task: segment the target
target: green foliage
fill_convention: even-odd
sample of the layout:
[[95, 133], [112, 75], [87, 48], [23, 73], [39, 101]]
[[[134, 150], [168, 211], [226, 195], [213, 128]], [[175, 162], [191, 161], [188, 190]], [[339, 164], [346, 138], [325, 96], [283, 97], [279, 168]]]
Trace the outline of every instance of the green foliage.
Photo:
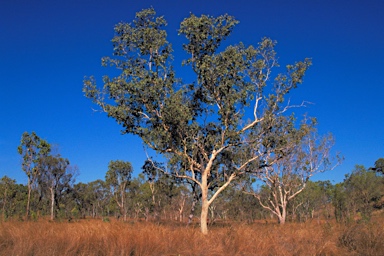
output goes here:
[[[120, 23], [115, 26], [115, 35], [112, 40], [114, 49], [112, 57], [102, 58], [103, 65], [116, 67], [121, 73], [115, 77], [103, 76], [104, 88], [98, 88], [95, 77], [85, 78], [83, 89], [85, 96], [89, 98], [118, 123], [123, 127], [123, 133], [138, 135], [146, 145], [167, 158], [171, 175], [197, 184], [202, 192], [203, 213], [206, 215], [209, 204], [236, 178], [250, 171], [255, 171], [265, 148], [270, 152], [278, 151], [285, 142], [277, 139], [289, 128], [289, 134], [299, 134], [304, 131], [302, 126], [297, 133], [292, 119], [283, 115], [289, 108], [284, 102], [284, 96], [303, 82], [303, 76], [312, 61], [308, 59], [286, 66], [286, 72], [272, 77], [272, 69], [278, 66], [276, 54], [274, 50], [276, 42], [264, 37], [257, 47], [251, 46], [247, 47], [241, 43], [228, 46], [222, 51], [219, 47], [230, 34], [238, 22], [234, 17], [227, 15], [216, 17], [204, 15], [198, 17], [192, 14], [181, 22], [179, 32], [187, 41], [182, 47], [190, 57], [182, 62], [191, 67], [196, 76], [195, 82], [182, 86], [182, 80], [177, 78], [172, 66], [172, 48], [166, 39], [167, 34], [165, 30], [166, 23], [163, 17], [157, 17], [154, 8], [139, 11], [133, 23]], [[215, 191], [208, 199], [208, 190]], [[252, 119], [247, 118], [253, 112]]]
[[[259, 164], [259, 171], [252, 173], [251, 177], [255, 177], [262, 181], [264, 185], [261, 190], [256, 192], [251, 188], [247, 191], [254, 195], [264, 209], [268, 210], [276, 216], [281, 224], [284, 224], [288, 214], [296, 215], [300, 220], [305, 220], [314, 216], [314, 205], [321, 188], [309, 182], [309, 180], [314, 174], [328, 170], [333, 169], [333, 160], [330, 154], [330, 150], [334, 142], [331, 135], [320, 137], [314, 127], [315, 121], [308, 122], [303, 122], [300, 129], [294, 129], [292, 121], [285, 125], [281, 122], [283, 129], [279, 131], [280, 127], [268, 134], [267, 139], [263, 143], [266, 152]], [[304, 191], [308, 192], [297, 200], [294, 199], [301, 195]], [[341, 163], [337, 162], [335, 166]]]
[[[5, 221], [19, 210], [19, 205], [25, 201], [23, 199], [22, 201], [23, 190], [19, 188], [19, 187], [16, 183], [16, 181], [6, 176], [5, 176], [0, 179], [0, 211], [2, 214], [2, 219]], [[26, 206], [22, 205], [22, 209]]]
[[123, 184], [125, 184], [125, 185], [130, 181], [133, 170], [131, 163], [118, 160], [116, 161], [110, 161], [108, 168], [108, 171], [106, 175], [106, 182], [110, 185], [115, 188]]
[[26, 215], [28, 219], [30, 209], [31, 199], [31, 195], [32, 191], [37, 185], [38, 178], [40, 174], [39, 163], [40, 159], [44, 158], [50, 153], [51, 149], [50, 144], [44, 140], [37, 136], [35, 132], [30, 133], [24, 132], [21, 139], [21, 143], [18, 148], [18, 152], [22, 157], [23, 161], [22, 164], [22, 168], [28, 177], [28, 194], [26, 210]]
[[94, 218], [100, 216], [108, 215], [108, 212], [111, 208], [112, 200], [111, 199], [109, 186], [107, 186], [106, 182], [102, 180], [96, 180], [86, 184], [82, 183], [75, 184], [73, 190], [73, 197], [76, 203], [76, 207], [80, 209], [82, 218], [88, 215]]
[[348, 199], [345, 190], [343, 182], [335, 185], [334, 190], [332, 201], [335, 211], [335, 217], [338, 222], [345, 220], [347, 221], [351, 219], [347, 199]]
[[80, 212], [78, 208], [76, 207], [74, 207], [71, 211], [71, 217], [77, 219], [81, 218], [80, 217]]
[[21, 143], [18, 148], [18, 152], [22, 157], [23, 161], [22, 166], [23, 171], [27, 174], [28, 178], [32, 180], [37, 177], [39, 171], [38, 164], [39, 160], [49, 154], [51, 149], [50, 144], [44, 140], [37, 136], [35, 132], [30, 133], [25, 132], [22, 134]]
[[328, 219], [331, 217], [332, 211], [331, 205], [332, 201], [333, 185], [328, 181], [318, 181], [316, 182], [308, 181], [305, 190], [296, 197], [289, 203], [289, 213], [295, 218], [299, 221], [306, 221], [315, 217], [320, 218], [324, 218]]
[[[171, 49], [165, 38], [167, 33], [162, 29], [166, 24], [162, 16], [156, 18], [153, 8], [138, 12], [133, 24], [121, 23], [115, 26], [116, 35], [113, 40], [115, 59], [105, 57], [102, 62], [115, 66], [123, 72], [115, 78], [104, 77], [104, 89], [97, 89], [95, 78], [85, 79], [84, 84], [85, 95], [90, 98], [119, 123], [124, 127], [123, 132], [139, 135], [148, 146], [161, 153], [167, 153], [171, 163], [179, 162], [200, 170], [199, 162], [203, 161], [205, 166], [208, 161], [204, 155], [221, 148], [222, 153], [217, 158], [217, 169], [220, 165], [220, 157], [226, 158], [230, 157], [238, 164], [242, 163], [236, 157], [237, 147], [246, 145], [240, 139], [248, 136], [245, 132], [252, 129], [252, 133], [262, 133], [261, 126], [262, 121], [257, 118], [252, 122], [244, 122], [243, 117], [246, 111], [244, 107], [249, 105], [256, 96], [267, 102], [265, 109], [255, 109], [261, 116], [266, 115], [265, 120], [271, 121], [281, 110], [278, 105], [284, 101], [282, 97], [301, 82], [305, 71], [311, 65], [309, 60], [287, 66], [287, 74], [279, 75], [274, 83], [274, 94], [264, 95], [263, 91], [270, 77], [271, 69], [277, 65], [274, 49], [275, 42], [265, 37], [256, 49], [251, 46], [247, 48], [243, 45], [230, 46], [222, 52], [216, 53], [218, 47], [231, 32], [237, 22], [233, 17], [226, 15], [215, 18], [203, 15], [199, 18], [192, 14], [181, 23], [179, 34], [185, 36], [189, 42], [183, 47], [191, 56], [185, 63], [191, 65], [197, 76], [196, 83], [186, 86], [179, 86], [170, 63]], [[227, 169], [234, 169], [231, 165]]]
[[378, 177], [375, 172], [366, 170], [363, 166], [356, 165], [355, 169], [354, 169], [350, 175], [346, 175], [345, 182], [344, 180], [347, 195], [351, 200], [352, 208], [356, 211], [361, 213], [363, 219], [370, 219], [373, 210], [373, 206], [374, 202], [378, 201], [384, 194], [381, 181], [382, 177]]
[[343, 183], [337, 184], [334, 191], [333, 203], [335, 207], [335, 216], [338, 221], [352, 221], [356, 216], [360, 216], [364, 220], [370, 220], [373, 211], [375, 206], [383, 198], [384, 194], [383, 177], [378, 175], [375, 171], [368, 170], [363, 166], [357, 164], [351, 174], [347, 174]]
[[269, 216], [269, 212], [263, 209], [260, 205], [254, 198], [254, 196], [244, 193], [239, 187], [231, 186], [223, 192], [220, 197], [218, 197], [214, 204], [215, 206], [215, 214], [218, 219], [227, 220], [233, 220], [235, 221], [252, 223], [255, 219], [265, 219]]
[[375, 163], [374, 168], [369, 168], [377, 172], [378, 173], [380, 173], [384, 175], [384, 158], [379, 158]]
[[55, 156], [49, 155], [39, 159], [39, 164], [40, 174], [38, 177], [38, 183], [41, 190], [46, 190], [49, 197], [51, 213], [51, 220], [55, 219], [56, 211], [58, 211], [62, 215], [66, 215], [61, 208], [62, 200], [63, 195], [69, 191], [70, 189], [71, 182], [73, 182], [73, 173], [70, 172], [69, 169], [70, 164], [68, 159], [63, 158], [59, 155]]
[[120, 209], [121, 214], [124, 216], [124, 222], [127, 218], [126, 195], [126, 191], [130, 182], [133, 169], [131, 163], [117, 160], [118, 161], [110, 161], [106, 175], [106, 182], [107, 186], [110, 186], [112, 194], [114, 197], [116, 202]]

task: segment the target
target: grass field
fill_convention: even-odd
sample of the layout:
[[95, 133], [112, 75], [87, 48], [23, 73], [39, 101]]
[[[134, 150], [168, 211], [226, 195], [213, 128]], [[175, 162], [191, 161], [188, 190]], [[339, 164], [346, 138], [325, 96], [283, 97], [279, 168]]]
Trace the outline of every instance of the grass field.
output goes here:
[[201, 234], [198, 227], [186, 227], [171, 223], [163, 224], [158, 224], [134, 222], [118, 222], [113, 220], [106, 222], [99, 220], [84, 220], [73, 222], [51, 222], [43, 220], [35, 222], [20, 222], [16, 221], [0, 222], [0, 255], [88, 255], [202, 255], [383, 255], [384, 249], [384, 228], [383, 221], [379, 221], [368, 224], [361, 224], [343, 225], [325, 222], [319, 223], [315, 221], [303, 224], [291, 223], [282, 226], [272, 223], [256, 223], [249, 225], [232, 223], [219, 225], [210, 227], [210, 233], [206, 236]]

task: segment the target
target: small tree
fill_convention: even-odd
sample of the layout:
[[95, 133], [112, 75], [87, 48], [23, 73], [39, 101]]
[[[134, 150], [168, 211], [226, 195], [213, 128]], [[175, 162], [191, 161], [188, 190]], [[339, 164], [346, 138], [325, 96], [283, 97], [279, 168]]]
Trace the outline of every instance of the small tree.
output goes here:
[[4, 222], [8, 217], [11, 209], [12, 201], [15, 199], [17, 190], [16, 189], [16, 181], [6, 176], [5, 176], [0, 179], [0, 205]]
[[118, 161], [112, 161], [109, 163], [108, 170], [106, 174], [106, 182], [111, 188], [115, 199], [120, 209], [120, 211], [124, 218], [125, 222], [127, 218], [126, 197], [126, 192], [128, 188], [129, 183], [131, 179], [131, 175], [133, 170], [130, 162], [126, 162], [117, 160]]
[[40, 174], [39, 164], [39, 160], [45, 157], [49, 154], [51, 149], [50, 144], [44, 140], [37, 136], [35, 132], [32, 132], [30, 135], [28, 132], [24, 132], [21, 139], [21, 143], [18, 148], [18, 152], [22, 157], [23, 161], [22, 166], [23, 171], [27, 174], [28, 180], [28, 194], [26, 210], [26, 217], [28, 220], [30, 209], [31, 193], [37, 184], [37, 180]]
[[381, 199], [384, 194], [382, 187], [382, 183], [383, 177], [378, 176], [374, 171], [367, 170], [364, 166], [360, 165], [356, 165], [354, 169], [351, 174], [347, 174], [345, 179], [343, 183], [345, 187], [345, 192], [348, 197], [348, 201], [351, 206], [352, 214], [360, 213], [362, 218], [368, 220], [370, 220], [373, 209], [373, 204]]
[[336, 165], [331, 165], [330, 150], [334, 142], [332, 136], [327, 136], [319, 139], [313, 127], [313, 122], [309, 125], [304, 123], [299, 131], [294, 130], [284, 129], [282, 131], [277, 131], [269, 137], [265, 145], [267, 152], [269, 147], [274, 147], [279, 150], [274, 150], [272, 154], [266, 154], [260, 165], [262, 166], [262, 171], [256, 171], [252, 175], [263, 182], [266, 188], [267, 193], [251, 192], [258, 200], [262, 207], [270, 211], [277, 217], [280, 224], [284, 224], [286, 220], [288, 203], [304, 190], [308, 182], [310, 177], [317, 173], [332, 169], [341, 162], [339, 158]]
[[339, 183], [334, 186], [333, 191], [332, 199], [332, 203], [334, 207], [335, 218], [337, 222], [348, 221], [351, 219], [352, 212], [350, 208], [349, 199], [345, 189], [344, 183]]
[[39, 178], [39, 184], [48, 188], [50, 196], [50, 215], [51, 220], [55, 220], [55, 204], [58, 205], [58, 197], [62, 191], [69, 188], [70, 184], [73, 179], [73, 174], [69, 172], [69, 161], [59, 156], [52, 156], [50, 155], [43, 158], [39, 159], [40, 173]]
[[166, 39], [167, 33], [163, 28], [166, 24], [164, 17], [157, 17], [153, 8], [138, 12], [132, 24], [120, 23], [115, 26], [115, 36], [112, 40], [114, 49], [113, 58], [106, 57], [102, 59], [103, 66], [112, 65], [122, 72], [114, 78], [103, 76], [104, 88], [100, 90], [96, 85], [96, 80], [92, 77], [84, 80], [84, 90], [86, 97], [90, 98], [123, 127], [123, 132], [139, 136], [148, 147], [163, 155], [168, 159], [170, 168], [161, 170], [175, 177], [195, 183], [200, 191], [202, 208], [200, 217], [202, 233], [207, 234], [207, 221], [209, 207], [221, 192], [233, 181], [250, 170], [251, 163], [258, 162], [264, 153], [257, 150], [265, 134], [290, 107], [284, 99], [285, 95], [302, 82], [303, 77], [311, 62], [307, 59], [286, 67], [286, 73], [272, 77], [272, 69], [278, 66], [273, 40], [265, 38], [255, 47], [246, 47], [241, 43], [222, 50], [219, 47], [231, 33], [238, 21], [232, 16], [226, 15], [215, 17], [204, 15], [198, 17], [192, 14], [181, 22], [179, 34], [184, 36], [187, 40], [183, 47], [189, 57], [182, 64], [190, 66], [195, 75], [195, 82], [184, 85], [177, 78], [171, 63], [172, 59], [172, 46]]

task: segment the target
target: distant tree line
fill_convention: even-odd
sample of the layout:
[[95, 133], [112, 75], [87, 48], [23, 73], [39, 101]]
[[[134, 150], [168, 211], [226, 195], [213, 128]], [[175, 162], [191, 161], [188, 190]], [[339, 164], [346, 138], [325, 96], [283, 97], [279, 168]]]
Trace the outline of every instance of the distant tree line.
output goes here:
[[[104, 180], [98, 180], [87, 183], [75, 183], [76, 168], [70, 165], [68, 160], [59, 155], [52, 155], [49, 143], [41, 139], [34, 133], [24, 133], [18, 150], [23, 159], [22, 167], [28, 178], [28, 185], [17, 184], [15, 180], [5, 176], [0, 179], [0, 205], [1, 219], [5, 221], [11, 219], [37, 219], [48, 215], [50, 219], [71, 220], [86, 218], [100, 218], [106, 220], [114, 218], [124, 221], [132, 220], [153, 221], [175, 221], [189, 224], [197, 220], [201, 209], [200, 204], [196, 204], [201, 198], [201, 194], [195, 191], [193, 185], [182, 180], [166, 175], [153, 166], [162, 164], [148, 160], [144, 163], [140, 174], [136, 177], [132, 177], [133, 168], [129, 162], [119, 160], [110, 162]], [[340, 222], [347, 222], [357, 220], [369, 220], [375, 210], [384, 209], [384, 176], [382, 170], [384, 159], [380, 158], [375, 163], [373, 167], [369, 168], [359, 165], [340, 183], [333, 184], [329, 181], [307, 181], [305, 188], [295, 197], [287, 202], [286, 213], [286, 220], [293, 222], [304, 222], [319, 219], [335, 219]], [[209, 208], [209, 224], [224, 221], [252, 222], [256, 220], [268, 221], [281, 218], [275, 213], [279, 208], [267, 209], [268, 201], [274, 199], [275, 188], [261, 182], [259, 186], [250, 184], [246, 181], [242, 184], [238, 184], [228, 187]], [[298, 176], [294, 174], [289, 179], [296, 180]]]

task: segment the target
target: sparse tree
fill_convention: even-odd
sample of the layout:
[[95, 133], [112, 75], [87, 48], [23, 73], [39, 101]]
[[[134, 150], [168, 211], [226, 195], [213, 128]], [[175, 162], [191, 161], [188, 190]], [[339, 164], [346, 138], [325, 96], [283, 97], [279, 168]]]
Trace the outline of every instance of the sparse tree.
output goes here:
[[[261, 164], [263, 166], [262, 171], [257, 171], [253, 174], [258, 180], [262, 181], [266, 189], [263, 193], [251, 192], [258, 200], [262, 207], [270, 211], [277, 217], [280, 224], [284, 224], [286, 220], [288, 203], [292, 200], [304, 190], [308, 182], [310, 177], [317, 173], [332, 169], [341, 162], [339, 158], [336, 164], [332, 164], [331, 160], [330, 151], [334, 143], [332, 136], [319, 137], [313, 127], [313, 123], [308, 125], [305, 122], [297, 135], [289, 129], [284, 129], [282, 133], [278, 133], [268, 139], [268, 143], [265, 150], [268, 151], [268, 147], [275, 147], [280, 149], [278, 151], [274, 150], [272, 154], [266, 154]], [[272, 139], [274, 145], [269, 144]], [[278, 142], [274, 141], [281, 140]]]
[[38, 179], [41, 186], [45, 186], [49, 190], [50, 198], [50, 216], [51, 220], [55, 220], [55, 205], [59, 206], [59, 197], [63, 191], [69, 188], [73, 179], [73, 174], [69, 172], [69, 160], [61, 157], [62, 156], [52, 156], [50, 155], [39, 159], [40, 174]]
[[308, 59], [286, 66], [286, 72], [272, 77], [272, 69], [278, 66], [274, 41], [266, 37], [255, 47], [251, 46], [247, 47], [240, 43], [221, 50], [220, 46], [231, 33], [238, 21], [228, 15], [213, 17], [205, 15], [198, 17], [192, 14], [181, 22], [179, 33], [188, 40], [183, 46], [189, 57], [182, 64], [191, 67], [195, 75], [195, 82], [184, 85], [176, 76], [171, 63], [172, 57], [172, 46], [166, 39], [167, 33], [163, 28], [166, 24], [164, 17], [157, 17], [154, 9], [150, 8], [137, 13], [133, 23], [120, 23], [115, 26], [115, 36], [112, 40], [114, 49], [113, 58], [102, 58], [103, 65], [115, 67], [122, 72], [116, 77], [103, 76], [104, 89], [97, 88], [95, 77], [86, 78], [84, 82], [84, 90], [86, 97], [90, 98], [123, 127], [123, 132], [139, 136], [148, 147], [165, 156], [170, 165], [161, 171], [178, 178], [186, 179], [196, 184], [201, 193], [201, 231], [206, 235], [208, 231], [207, 222], [209, 207], [221, 192], [235, 179], [254, 168], [250, 168], [254, 162], [259, 162], [264, 152], [258, 151], [266, 133], [285, 112], [292, 106], [284, 99], [285, 95], [302, 82], [303, 76], [312, 62]]
[[160, 204], [161, 201], [159, 197], [158, 190], [156, 184], [159, 180], [161, 177], [161, 175], [158, 169], [161, 165], [160, 163], [155, 162], [147, 160], [146, 160], [143, 166], [142, 167], [143, 172], [142, 173], [145, 177], [149, 186], [149, 188], [151, 192], [152, 201], [152, 205], [151, 209], [154, 213], [154, 216], [156, 220], [159, 216]]
[[126, 162], [118, 160], [116, 161], [112, 161], [109, 163], [108, 170], [106, 174], [106, 182], [111, 188], [115, 199], [120, 209], [121, 213], [124, 218], [125, 222], [127, 218], [126, 198], [126, 194], [133, 170], [130, 162]]
[[28, 194], [26, 210], [26, 218], [29, 218], [30, 207], [31, 195], [32, 190], [36, 187], [37, 183], [36, 183], [38, 178], [40, 174], [39, 163], [39, 159], [46, 157], [50, 152], [51, 148], [49, 143], [37, 136], [35, 132], [32, 132], [30, 135], [27, 131], [22, 134], [21, 143], [18, 149], [18, 153], [21, 155], [23, 160], [22, 165], [23, 170], [26, 174], [28, 178]]

